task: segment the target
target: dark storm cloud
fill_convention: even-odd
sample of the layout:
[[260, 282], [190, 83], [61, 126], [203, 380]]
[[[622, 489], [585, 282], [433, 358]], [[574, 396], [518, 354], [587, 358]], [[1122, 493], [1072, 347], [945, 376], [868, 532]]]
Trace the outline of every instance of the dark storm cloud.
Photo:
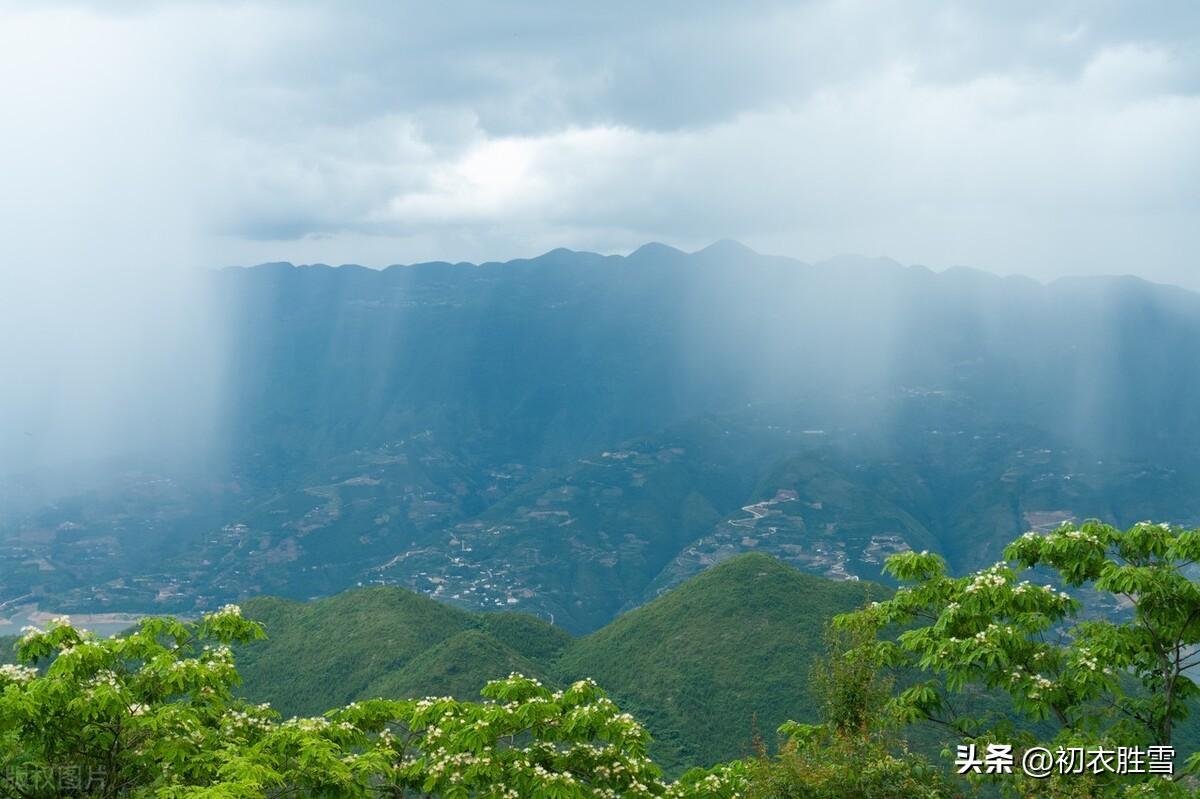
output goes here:
[[1192, 4], [918, 2], [719, 3], [152, 3], [1, 6], [24, 42], [44, 35], [50, 84], [72, 86], [68, 53], [54, 53], [56, 29], [82, 30], [102, 76], [111, 63], [130, 63], [131, 96], [168, 97], [170, 121], [132, 106], [154, 147], [146, 158], [122, 140], [77, 142], [99, 160], [170, 175], [174, 191], [167, 207], [195, 234], [187, 253], [199, 264], [288, 259], [384, 263], [430, 258], [501, 259], [559, 245], [620, 251], [651, 237], [693, 247], [723, 235], [814, 260], [843, 250], [885, 254], [938, 267], [959, 263], [1044, 276], [1081, 271], [1131, 271], [1190, 284], [1198, 159], [1192, 143], [1200, 133], [1198, 12]]

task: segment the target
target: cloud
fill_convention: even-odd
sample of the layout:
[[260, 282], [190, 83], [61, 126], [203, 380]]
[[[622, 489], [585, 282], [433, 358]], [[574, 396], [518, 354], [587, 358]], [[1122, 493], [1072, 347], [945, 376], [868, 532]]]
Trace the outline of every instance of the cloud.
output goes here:
[[[941, 266], [960, 263], [1045, 277], [1072, 272], [1133, 272], [1192, 285], [1196, 203], [1200, 14], [1187, 2], [1134, 9], [1116, 2], [965, 4], [938, 2], [616, 3], [594, 8], [550, 3], [459, 3], [450, 8], [411, 3], [159, 3], [69, 4], [1, 13], [37, 27], [19, 36], [46, 57], [30, 70], [78, 128], [101, 122], [82, 150], [110, 169], [78, 192], [113, 211], [111, 247], [147, 246], [177, 253], [175, 260], [214, 265], [276, 259], [366, 262], [508, 258], [559, 245], [621, 251], [653, 238], [693, 247], [724, 236], [812, 260], [851, 250]], [[86, 47], [98, 74], [119, 74], [120, 93], [90, 105], [60, 31], [73, 25], [94, 28]], [[49, 116], [30, 127], [28, 144], [48, 161], [80, 142], [57, 136], [63, 121]], [[147, 245], [120, 222], [132, 216], [153, 219], [164, 235]], [[32, 213], [39, 229], [55, 222], [45, 204]], [[112, 107], [131, 124], [103, 132]], [[41, 182], [49, 198], [62, 192], [62, 181]]]
[[19, 388], [0, 392], [0, 469], [146, 450], [192, 451], [219, 426], [222, 368], [221, 311], [205, 300], [193, 279], [195, 268], [276, 260], [382, 265], [431, 259], [484, 260], [527, 256], [559, 246], [614, 252], [655, 239], [691, 249], [723, 237], [812, 261], [852, 251], [938, 267], [962, 264], [1046, 278], [1069, 273], [1132, 273], [1200, 288], [1194, 255], [1200, 248], [1200, 13], [1191, 2], [950, 3], [939, 0], [831, 0], [827, 2], [495, 3], [177, 2], [135, 0], [22, 3], [0, 2], [0, 242], [0, 385]]

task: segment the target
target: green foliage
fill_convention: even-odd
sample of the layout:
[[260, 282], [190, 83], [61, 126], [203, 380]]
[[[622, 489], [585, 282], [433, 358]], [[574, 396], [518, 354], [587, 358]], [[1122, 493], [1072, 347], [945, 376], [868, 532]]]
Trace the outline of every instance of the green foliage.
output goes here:
[[166, 799], [231, 799], [235, 797], [331, 797], [418, 796], [505, 799], [578, 799], [608, 797], [667, 797], [678, 799], [739, 796], [746, 781], [741, 763], [691, 775], [675, 785], [662, 782], [660, 769], [647, 757], [648, 732], [586, 679], [558, 692], [519, 674], [486, 685], [483, 702], [462, 702], [451, 697], [353, 703], [316, 717], [283, 719], [267, 705], [252, 705], [233, 696], [239, 680], [230, 646], [263, 637], [262, 626], [242, 618], [240, 608], [228, 606], [193, 625], [170, 619], [148, 619], [129, 635], [104, 640], [74, 628], [66, 618], [55, 620], [46, 631], [30, 629], [21, 640], [20, 659], [31, 664], [53, 658], [45, 673], [26, 665], [4, 665], [0, 671], [0, 793], [23, 799], [126, 796]]
[[1111, 683], [1096, 676], [1098, 670], [1105, 674], [1115, 671], [1131, 674], [1145, 691], [1133, 695], [1117, 691], [1116, 706], [1131, 723], [1127, 725], [1155, 743], [1170, 744], [1174, 725], [1188, 716], [1189, 703], [1200, 691], [1185, 671], [1200, 662], [1200, 588], [1184, 572], [1200, 558], [1200, 530], [1176, 530], [1167, 525], [1143, 522], [1123, 531], [1098, 522], [1089, 522], [1079, 527], [1065, 526], [1049, 536], [1026, 535], [1009, 547], [1005, 555], [1027, 568], [1042, 565], [1055, 569], [1069, 586], [1091, 585], [1095, 590], [1114, 594], [1132, 605], [1135, 617], [1128, 624], [1096, 619], [1076, 626], [1074, 644], [1067, 659], [1068, 667], [1078, 674], [1076, 692], [1112, 693]]
[[593, 635], [577, 639], [543, 621], [521, 614], [493, 613], [471, 614], [400, 589], [365, 589], [307, 603], [258, 598], [245, 603], [246, 613], [265, 623], [270, 639], [237, 650], [245, 697], [290, 714], [310, 714], [354, 700], [448, 694], [460, 699], [476, 698], [479, 686], [517, 671], [558, 687], [592, 676], [645, 724], [655, 738], [650, 752], [668, 774], [750, 754], [755, 725], [770, 731], [788, 718], [813, 719], [819, 714], [820, 696], [812, 694], [803, 677], [820, 650], [823, 625], [836, 614], [859, 607], [867, 595], [883, 596], [886, 589], [853, 582], [835, 582], [802, 573], [767, 556], [752, 554], [732, 558], [625, 616]]
[[5, 636], [0, 636], [0, 664], [16, 662], [16, 648], [18, 641], [17, 637]]
[[882, 713], [892, 683], [881, 672], [873, 628], [864, 623], [831, 627], [826, 634], [827, 653], [815, 662], [811, 679], [815, 691], [824, 698], [821, 724], [784, 723], [778, 731], [789, 738], [779, 757], [760, 756], [753, 765], [746, 796], [756, 799], [947, 799], [954, 794], [941, 771], [922, 757], [912, 754], [890, 734], [893, 719]]
[[[891, 695], [892, 680], [881, 674], [878, 660], [866, 645], [875, 632], [864, 624], [857, 627], [849, 625], [837, 626], [830, 624], [825, 631], [825, 656], [814, 660], [811, 681], [815, 694], [822, 698], [823, 726], [813, 726], [813, 731], [827, 727], [832, 734], [843, 738], [866, 736], [880, 726], [882, 709]], [[794, 739], [813, 737], [803, 733], [802, 726], [790, 721], [780, 730]]]
[[[889, 558], [886, 569], [908, 584], [889, 600], [840, 619], [843, 625], [910, 625], [894, 642], [872, 642], [869, 651], [892, 665], [912, 665], [939, 677], [907, 687], [894, 701], [893, 710], [907, 720], [930, 719], [948, 725], [963, 737], [1032, 745], [1032, 735], [1006, 719], [986, 719], [956, 707], [955, 694], [980, 687], [1009, 694], [1013, 713], [1019, 718], [1050, 721], [1055, 727], [1054, 745], [1170, 745], [1175, 726], [1186, 717], [1198, 689], [1185, 670], [1200, 661], [1200, 589], [1184, 573], [1200, 553], [1200, 532], [1144, 522], [1123, 530], [1093, 520], [1079, 525], [1065, 523], [1049, 534], [1026, 533], [1004, 551], [1016, 569], [1003, 562], [958, 579], [947, 575], [943, 560], [927, 552], [907, 552]], [[1079, 617], [1080, 603], [1063, 590], [1019, 579], [1018, 568], [1047, 570], [1065, 585], [1115, 597], [1132, 609], [1129, 620]], [[1148, 778], [1132, 776], [1120, 779], [1096, 777], [1089, 789], [1096, 793], [1117, 791], [1146, 782]], [[1009, 780], [1016, 791], [1054, 791], [1053, 785]]]
[[0, 666], [0, 770], [9, 796], [70, 796], [77, 780], [87, 780], [98, 796], [133, 794], [130, 785], [158, 791], [179, 781], [213, 780], [220, 769], [226, 714], [235, 705], [232, 692], [238, 681], [229, 644], [262, 638], [261, 626], [242, 619], [238, 608], [229, 606], [190, 625], [170, 619], [146, 619], [132, 635], [105, 640], [74, 628], [65, 617], [53, 620], [46, 631], [28, 628], [19, 644], [19, 659], [30, 665], [53, 659], [42, 675], [31, 665]]
[[382, 675], [368, 684], [360, 694], [364, 697], [406, 697], [444, 694], [462, 698], [472, 698], [478, 694], [479, 687], [489, 679], [516, 672], [540, 676], [552, 684], [557, 682], [546, 677], [547, 667], [521, 655], [495, 638], [479, 630], [464, 630], [412, 658], [402, 668]]
[[[429, 692], [452, 695], [462, 699], [474, 698], [482, 684], [518, 671], [550, 681], [549, 663], [571, 639], [569, 634], [538, 619], [520, 614], [473, 614], [401, 589], [375, 588], [347, 592], [323, 600], [301, 603], [273, 598], [252, 599], [245, 603], [246, 614], [262, 621], [270, 632], [270, 639], [237, 651], [247, 695], [289, 714], [313, 714], [358, 698], [419, 696]], [[475, 635], [456, 638], [469, 631]]]
[[[265, 646], [263, 627], [231, 605], [189, 624], [168, 618], [149, 619], [121, 636], [103, 640], [56, 618], [46, 630], [28, 629], [18, 643], [20, 665], [0, 665], [0, 795], [28, 799], [131, 796], [164, 799], [409, 796], [505, 799], [605, 799], [609, 797], [664, 797], [668, 799], [945, 799], [988, 786], [955, 784], [945, 770], [908, 751], [896, 724], [916, 719], [936, 720], [977, 743], [1095, 747], [1162, 741], [1194, 695], [1183, 669], [1190, 663], [1193, 587], [1175, 578], [1191, 559], [1192, 533], [1139, 524], [1127, 532], [1091, 523], [1018, 540], [1007, 552], [1020, 567], [1052, 567], [1069, 583], [1128, 593], [1132, 617], [1125, 623], [1076, 620], [1077, 602], [1053, 586], [1033, 587], [1004, 563], [954, 579], [935, 555], [908, 552], [891, 558], [887, 568], [909, 585], [892, 597], [841, 616], [821, 633], [804, 627], [794, 602], [832, 614], [827, 604], [862, 603], [869, 586], [812, 579], [763, 556], [739, 557], [612, 625], [616, 631], [575, 642], [535, 618], [503, 615], [478, 617], [448, 608], [433, 609], [432, 621], [416, 619], [429, 600], [393, 591], [363, 591], [312, 605], [299, 618], [325, 624], [305, 648], [283, 636], [300, 669], [313, 648], [337, 644], [335, 618], [359, 641], [374, 635], [380, 647], [359, 649], [347, 672], [368, 692], [388, 678], [396, 693], [447, 684], [465, 692], [472, 658], [496, 665], [551, 663], [552, 683], [515, 673], [486, 683], [482, 701], [447, 696], [338, 702], [323, 715], [285, 718], [274, 708], [241, 697], [234, 654]], [[738, 659], [756, 641], [777, 642], [789, 625], [826, 644], [825, 656], [790, 662], [790, 677], [809, 671], [808, 708], [819, 723], [788, 721], [778, 728], [787, 741], [775, 756], [758, 742], [755, 755], [666, 780], [648, 728], [620, 709], [591, 679], [571, 679], [567, 665], [584, 644], [629, 660], [627, 673], [641, 674], [641, 694], [628, 683], [621, 688], [659, 707], [690, 697], [677, 674], [689, 673], [710, 690], [716, 680], [758, 673]], [[1030, 780], [1017, 773], [996, 779], [1016, 797], [1193, 797], [1189, 780], [1086, 774]], [[955, 713], [955, 705], [981, 692], [1008, 694], [1017, 719]], [[920, 668], [935, 679], [907, 684], [891, 702], [889, 668]], [[744, 691], [719, 706], [753, 721], [755, 694]], [[1016, 721], [1020, 715], [1054, 721], [1050, 743]], [[286, 620], [301, 606], [267, 599], [258, 605]], [[399, 667], [380, 679], [372, 674], [390, 644]], [[383, 613], [414, 622], [402, 631], [376, 617]], [[1174, 671], [1144, 673], [1166, 658]], [[895, 625], [904, 630], [897, 638], [878, 636]], [[279, 653], [268, 653], [257, 665], [278, 663]], [[675, 637], [669, 623], [701, 642]], [[651, 658], [675, 662], [673, 673]]]
[[522, 613], [492, 613], [478, 614], [473, 618], [483, 633], [504, 644], [522, 656], [538, 662], [549, 662], [559, 657], [573, 639], [570, 633], [539, 618]]
[[[822, 701], [810, 691], [803, 676], [821, 650], [822, 627], [835, 615], [861, 605], [872, 588], [864, 583], [831, 581], [800, 572], [768, 556], [753, 553], [737, 557], [707, 571], [569, 647], [557, 667], [565, 677], [592, 676], [645, 721], [656, 737], [655, 755], [668, 769], [711, 763], [751, 753], [756, 720], [761, 729], [773, 729], [788, 718], [814, 718]], [[876, 585], [876, 596], [885, 591]]]
[[948, 799], [954, 795], [939, 768], [911, 754], [892, 752], [878, 740], [835, 738], [812, 743], [801, 743], [787, 749], [776, 759], [757, 764], [751, 771], [751, 786], [745, 795], [750, 799]]

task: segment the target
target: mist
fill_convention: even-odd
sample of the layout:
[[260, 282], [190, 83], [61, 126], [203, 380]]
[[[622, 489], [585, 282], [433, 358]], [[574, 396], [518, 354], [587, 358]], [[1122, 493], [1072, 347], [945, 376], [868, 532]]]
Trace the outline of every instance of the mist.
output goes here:
[[[1092, 726], [1089, 711], [1139, 672], [1145, 689], [1174, 685], [1146, 652], [1200, 648], [1199, 564], [1183, 561], [1200, 537], [1200, 2], [1131, 3], [1116, 0], [0, 0], [0, 778], [19, 793], [488, 789], [487, 773], [526, 791], [542, 786], [642, 784], [642, 793], [745, 793], [738, 781], [835, 792], [871, 771], [948, 795], [976, 781], [946, 770], [947, 787], [921, 752], [954, 748], [955, 731], [986, 727], [947, 719], [944, 740], [913, 739], [869, 712], [844, 736], [846, 715], [812, 701], [846, 676], [861, 697], [890, 691], [845, 644], [865, 652], [856, 623], [850, 636], [821, 636], [837, 613], [906, 614], [870, 600], [922, 582], [937, 637], [912, 639], [956, 679], [986, 659], [964, 694], [986, 707], [1012, 693], [1016, 715], [988, 712], [1033, 753], [1028, 729], [1057, 735], [1044, 743], [1140, 732], [1152, 778], [1197, 731], [1175, 723], [1186, 713], [1126, 695], [1142, 725]], [[560, 683], [566, 722], [527, 756], [501, 744], [490, 760], [456, 755], [443, 745], [484, 697]], [[375, 709], [404, 711], [386, 725], [411, 729], [427, 704], [404, 696], [446, 696], [441, 730], [390, 739]], [[745, 741], [762, 725], [806, 738], [745, 760]], [[602, 707], [601, 687], [646, 712], [646, 727]], [[1079, 785], [1122, 792], [1126, 776], [1094, 774]], [[668, 775], [706, 773], [672, 787], [655, 783], [652, 756]], [[1027, 710], [1065, 723], [1027, 728], [1008, 723]], [[1177, 636], [1144, 635], [1195, 608]], [[372, 707], [328, 710], [365, 697], [393, 697]], [[1042, 590], [1016, 581], [1032, 561]]]
[[154, 78], [170, 45], [149, 26], [89, 14], [79, 8], [63, 7], [25, 13], [5, 10], [0, 32], [0, 73], [9, 76], [0, 92], [7, 122], [0, 133], [0, 213], [3, 230], [0, 284], [0, 475], [98, 463], [122, 456], [188, 458], [213, 448], [219, 426], [224, 330], [200, 269], [197, 236], [202, 227], [194, 185], [199, 161], [189, 144], [194, 117], [171, 81]]
[[[927, 266], [932, 275], [960, 263], [1049, 281], [1060, 275], [1126, 273], [1194, 287], [1200, 106], [1194, 48], [1198, 15], [1175, 5], [1151, 17], [1078, 3], [1054, 14], [1033, 6], [1005, 15], [931, 2], [915, 17], [903, 4], [817, 3], [787, 8], [764, 3], [736, 13], [718, 4], [691, 6], [687, 17], [630, 3], [589, 21], [540, 3], [504, 12], [471, 3], [459, 26], [416, 7], [346, 9], [326, 2], [0, 4], [0, 104], [10, 123], [0, 129], [0, 381], [0, 473], [135, 455], [189, 461], [227, 448], [238, 403], [254, 395], [230, 384], [231, 362], [256, 329], [231, 322], [230, 295], [211, 295], [210, 269], [270, 261], [388, 264], [436, 260], [500, 261], [563, 248], [626, 253], [653, 239], [694, 251], [723, 236], [816, 264], [846, 251]], [[833, 339], [834, 310], [806, 297], [813, 338], [797, 344], [754, 312], [705, 298], [693, 311], [695, 336], [679, 354], [699, 371], [731, 347], [706, 335], [709, 313], [738, 319], [748, 344], [732, 348], [738, 371], [773, 395], [798, 391], [785, 364], [801, 350], [819, 359], [830, 382], [861, 388], [895, 382], [896, 362], [921, 345], [895, 336], [915, 315], [916, 297], [900, 302], [880, 287], [857, 298], [852, 340]], [[1094, 392], [1081, 393], [1083, 425], [1101, 430], [1110, 414]], [[1079, 383], [1093, 385], [1104, 369], [1080, 368]], [[394, 354], [381, 344], [373, 369]], [[995, 319], [998, 341], [1013, 332]], [[386, 405], [378, 387], [369, 407]]]
[[207, 284], [196, 274], [167, 275], [163, 270], [116, 269], [102, 273], [62, 270], [29, 282], [4, 297], [2, 327], [6, 345], [0, 365], [0, 381], [6, 387], [0, 409], [2, 439], [0, 464], [5, 472], [31, 471], [53, 466], [94, 462], [121, 456], [186, 458], [218, 449], [222, 370], [222, 328], [209, 303]]

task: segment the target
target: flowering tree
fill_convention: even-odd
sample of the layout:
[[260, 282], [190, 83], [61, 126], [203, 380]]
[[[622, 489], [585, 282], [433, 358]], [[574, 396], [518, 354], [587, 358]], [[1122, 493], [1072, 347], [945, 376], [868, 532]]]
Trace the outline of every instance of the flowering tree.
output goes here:
[[[926, 719], [946, 724], [967, 738], [1016, 734], [1003, 719], [999, 729], [977, 714], [956, 706], [955, 695], [973, 686], [1008, 694], [1018, 715], [1056, 724], [1059, 744], [1102, 739], [1129, 744], [1170, 745], [1174, 723], [1185, 717], [1198, 689], [1185, 670], [1200, 660], [1200, 589], [1184, 572], [1200, 558], [1200, 532], [1144, 522], [1123, 530], [1093, 520], [1079, 525], [1066, 523], [1048, 534], [1027, 533], [1005, 549], [1006, 561], [957, 579], [946, 574], [944, 560], [927, 552], [900, 553], [888, 559], [885, 570], [907, 584], [891, 598], [852, 615], [853, 622], [908, 627], [894, 642], [875, 641], [876, 655], [895, 665], [915, 666], [940, 677], [908, 688], [894, 700], [894, 708], [909, 720]], [[1052, 583], [1094, 591], [1127, 608], [1128, 619], [1078, 618], [1079, 602]], [[1041, 585], [1020, 579], [1016, 569], [1036, 569], [1051, 581]]]
[[162, 797], [166, 799], [231, 799], [235, 797], [325, 797], [412, 796], [565, 799], [612, 797], [734, 797], [746, 780], [745, 767], [736, 763], [667, 784], [647, 755], [648, 734], [632, 717], [623, 713], [589, 680], [557, 692], [519, 674], [486, 686], [483, 702], [461, 702], [449, 698], [355, 703], [315, 718], [282, 719], [266, 705], [252, 705], [234, 697], [238, 677], [229, 645], [263, 637], [263, 629], [230, 605], [190, 625], [171, 619], [147, 619], [130, 635], [103, 640], [58, 618], [46, 630], [28, 629], [18, 647], [23, 665], [0, 667], [0, 796], [40, 799], [44, 797]]

